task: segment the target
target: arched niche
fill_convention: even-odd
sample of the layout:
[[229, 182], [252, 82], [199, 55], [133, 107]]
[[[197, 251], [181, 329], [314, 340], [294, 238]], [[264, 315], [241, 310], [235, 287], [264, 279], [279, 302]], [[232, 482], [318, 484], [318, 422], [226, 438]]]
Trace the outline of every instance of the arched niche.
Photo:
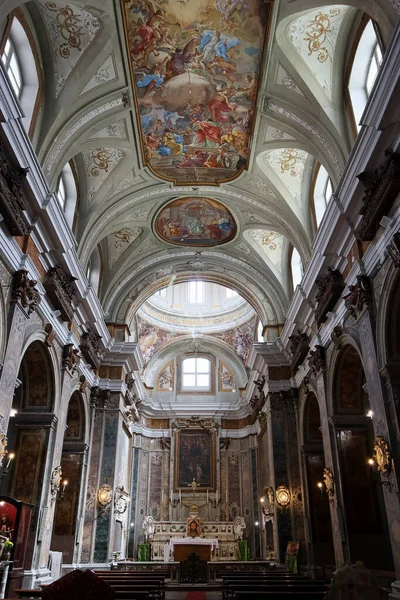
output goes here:
[[318, 400], [314, 393], [310, 392], [306, 397], [303, 415], [303, 437], [304, 443], [303, 447], [305, 460], [305, 476], [306, 488], [305, 492], [307, 500], [305, 504], [306, 508], [309, 513], [310, 528], [309, 533], [311, 540], [311, 546], [309, 559], [316, 568], [325, 565], [333, 565], [335, 561], [329, 503], [327, 493], [319, 487], [317, 483], [322, 483], [325, 460], [321, 427], [320, 410]]
[[7, 434], [8, 438], [8, 449], [15, 452], [15, 458], [12, 462], [9, 474], [3, 482], [3, 492], [10, 496], [33, 505], [32, 519], [24, 565], [24, 569], [30, 569], [34, 563], [34, 555], [37, 546], [36, 539], [36, 529], [38, 525], [40, 509], [46, 497], [45, 475], [49, 466], [50, 455], [49, 448], [53, 430], [55, 425], [54, 413], [55, 397], [55, 380], [52, 362], [47, 348], [43, 342], [36, 340], [29, 344], [21, 360], [13, 406], [15, 414], [10, 420]]
[[82, 490], [82, 475], [84, 460], [87, 449], [85, 441], [86, 424], [84, 403], [81, 392], [75, 391], [69, 400], [61, 461], [62, 477], [61, 490], [57, 496], [51, 545], [51, 550], [63, 552], [63, 564], [71, 564], [77, 560], [75, 539], [79, 522], [79, 509]]
[[394, 569], [382, 488], [378, 483], [378, 476], [367, 462], [373, 454], [374, 433], [371, 419], [367, 415], [369, 408], [368, 394], [366, 389], [363, 363], [356, 347], [347, 343], [340, 351], [334, 369], [333, 386], [333, 402], [336, 439], [340, 478], [344, 508], [348, 548], [351, 562], [362, 561], [367, 568], [390, 571]]

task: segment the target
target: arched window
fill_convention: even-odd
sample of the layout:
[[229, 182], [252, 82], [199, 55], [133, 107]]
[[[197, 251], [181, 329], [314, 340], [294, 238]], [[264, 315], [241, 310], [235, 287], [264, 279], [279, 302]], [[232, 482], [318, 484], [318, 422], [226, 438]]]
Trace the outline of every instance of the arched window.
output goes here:
[[181, 361], [182, 369], [181, 389], [185, 391], [192, 390], [207, 391], [211, 389], [211, 362], [208, 358], [202, 357], [189, 357]]
[[328, 204], [332, 196], [333, 190], [331, 180], [328, 173], [324, 167], [320, 165], [315, 183], [313, 197], [315, 217], [317, 228], [319, 227]]
[[259, 321], [257, 329], [257, 341], [260, 342], [264, 342], [263, 329], [264, 329], [263, 325], [261, 321]]
[[70, 164], [68, 162], [62, 170], [57, 182], [56, 192], [56, 196], [65, 215], [66, 220], [70, 228], [72, 229], [74, 221], [75, 212], [77, 201], [77, 189], [74, 175]]
[[302, 279], [304, 271], [302, 261], [300, 256], [297, 250], [293, 246], [290, 265], [291, 267], [291, 274], [292, 280], [293, 290], [299, 285]]
[[1, 58], [10, 81], [12, 87], [18, 99], [20, 98], [22, 86], [22, 77], [18, 59], [14, 46], [11, 40], [7, 39], [3, 53]]
[[382, 61], [382, 53], [375, 30], [373, 22], [369, 19], [360, 39], [355, 54], [349, 81], [349, 90], [353, 112], [358, 131], [360, 127], [359, 124], [381, 63]]
[[203, 304], [205, 301], [205, 287], [203, 281], [190, 281], [188, 284], [188, 302], [191, 304]]
[[101, 275], [101, 258], [100, 253], [97, 247], [92, 253], [92, 254], [87, 265], [86, 272], [86, 276], [89, 282], [93, 287], [96, 294], [98, 294], [100, 285]]
[[3, 50], [1, 55], [1, 59], [6, 71], [12, 88], [20, 103], [22, 109], [25, 116], [22, 120], [25, 130], [31, 135], [31, 126], [35, 112], [39, 89], [39, 75], [38, 68], [32, 46], [24, 26], [15, 15], [7, 32]]

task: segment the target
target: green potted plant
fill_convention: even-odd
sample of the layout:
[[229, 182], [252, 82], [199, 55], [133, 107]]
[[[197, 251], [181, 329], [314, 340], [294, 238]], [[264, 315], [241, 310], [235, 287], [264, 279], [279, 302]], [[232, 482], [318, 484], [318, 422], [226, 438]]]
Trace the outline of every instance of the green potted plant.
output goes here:
[[3, 557], [2, 555], [3, 560], [7, 561], [10, 560], [11, 554], [11, 549], [12, 549], [14, 545], [15, 544], [8, 539], [6, 540], [5, 540], [3, 548]]

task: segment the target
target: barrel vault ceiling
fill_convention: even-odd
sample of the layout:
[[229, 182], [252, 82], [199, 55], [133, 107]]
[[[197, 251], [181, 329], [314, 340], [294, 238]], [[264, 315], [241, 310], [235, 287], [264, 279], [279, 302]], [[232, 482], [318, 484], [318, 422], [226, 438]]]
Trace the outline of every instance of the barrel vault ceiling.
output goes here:
[[[73, 158], [79, 190], [79, 207], [75, 231], [78, 251], [84, 271], [94, 249], [100, 248], [103, 272], [99, 294], [107, 322], [133, 322], [132, 315], [151, 294], [161, 287], [198, 277], [234, 288], [253, 306], [263, 325], [283, 324], [292, 293], [289, 274], [289, 251], [295, 246], [305, 265], [311, 255], [314, 230], [310, 208], [310, 193], [316, 162], [325, 165], [335, 189], [354, 143], [345, 116], [344, 74], [348, 55], [363, 14], [354, 2], [336, 4], [307, 0], [147, 0], [127, 1], [97, 0], [93, 3], [36, 0], [20, 6], [33, 27], [40, 47], [45, 84], [45, 110], [33, 142], [45, 174], [54, 190], [63, 166]], [[369, 2], [371, 16], [380, 19], [383, 40], [389, 34], [391, 13], [388, 1]], [[170, 223], [182, 209], [191, 215], [191, 231], [164, 231], [169, 214]], [[209, 228], [196, 236], [194, 215], [199, 208], [209, 215]]]

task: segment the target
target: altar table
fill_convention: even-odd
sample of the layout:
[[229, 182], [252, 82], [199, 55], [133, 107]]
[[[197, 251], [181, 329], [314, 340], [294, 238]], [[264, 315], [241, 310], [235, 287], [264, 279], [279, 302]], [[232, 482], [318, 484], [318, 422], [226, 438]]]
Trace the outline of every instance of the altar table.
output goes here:
[[[169, 543], [171, 552], [173, 553], [174, 559], [179, 561], [186, 560], [189, 555], [194, 552], [199, 555], [201, 559], [209, 561], [214, 550], [218, 548], [218, 540], [214, 538], [188, 537], [183, 538], [171, 538]], [[175, 546], [179, 547], [175, 550]]]

